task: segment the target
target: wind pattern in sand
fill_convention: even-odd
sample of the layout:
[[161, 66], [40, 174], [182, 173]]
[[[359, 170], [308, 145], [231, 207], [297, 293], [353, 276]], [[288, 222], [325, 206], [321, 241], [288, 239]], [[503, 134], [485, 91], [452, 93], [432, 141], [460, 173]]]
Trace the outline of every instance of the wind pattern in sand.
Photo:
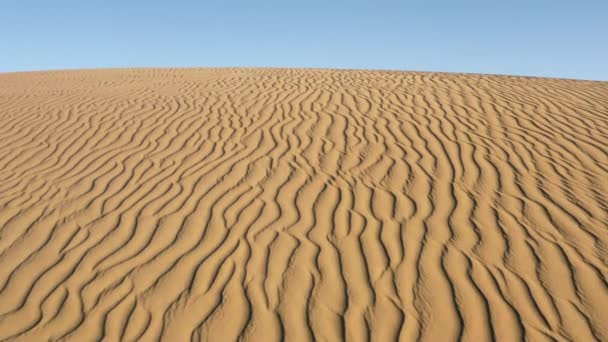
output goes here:
[[608, 83], [534, 78], [400, 72], [236, 68], [232, 69], [158, 69], [37, 72], [0, 74], [0, 340], [30, 341], [63, 340], [267, 341], [466, 340], [608, 340]]

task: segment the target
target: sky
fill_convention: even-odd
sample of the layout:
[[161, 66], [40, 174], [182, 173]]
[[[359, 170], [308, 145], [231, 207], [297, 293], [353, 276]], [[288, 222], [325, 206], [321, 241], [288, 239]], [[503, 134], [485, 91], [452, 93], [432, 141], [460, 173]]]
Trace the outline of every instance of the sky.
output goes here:
[[310, 0], [306, 1], [250, 0], [169, 1], [141, 0], [57, 0], [53, 1], [1, 0], [0, 5], [0, 72], [84, 68], [134, 67], [298, 67], [432, 71], [540, 76], [608, 81], [608, 0], [529, 0], [475, 1], [420, 0], [416, 1]]

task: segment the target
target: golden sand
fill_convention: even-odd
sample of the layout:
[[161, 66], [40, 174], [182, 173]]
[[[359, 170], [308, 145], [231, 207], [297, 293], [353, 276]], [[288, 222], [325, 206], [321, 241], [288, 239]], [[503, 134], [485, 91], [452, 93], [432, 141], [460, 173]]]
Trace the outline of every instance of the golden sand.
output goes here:
[[534, 78], [430, 73], [279, 69], [124, 69], [0, 74], [0, 340], [41, 341], [62, 339], [71, 341], [116, 340], [301, 341], [484, 340], [608, 340], [608, 83]]

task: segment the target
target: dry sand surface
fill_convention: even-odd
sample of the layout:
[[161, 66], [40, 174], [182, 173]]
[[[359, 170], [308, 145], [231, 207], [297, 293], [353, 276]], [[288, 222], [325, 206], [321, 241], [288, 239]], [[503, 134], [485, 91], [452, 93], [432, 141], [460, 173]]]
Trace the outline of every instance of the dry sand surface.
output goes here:
[[236, 68], [232, 69], [176, 69], [98, 70], [0, 74], [0, 340], [41, 341], [62, 339], [72, 341], [115, 340], [298, 341], [433, 340], [608, 340], [608, 83], [534, 78], [400, 72]]

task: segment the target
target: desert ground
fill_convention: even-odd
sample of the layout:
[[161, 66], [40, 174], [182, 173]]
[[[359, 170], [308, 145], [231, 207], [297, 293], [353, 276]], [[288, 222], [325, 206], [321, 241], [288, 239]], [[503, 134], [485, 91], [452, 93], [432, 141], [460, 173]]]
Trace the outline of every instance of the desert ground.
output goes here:
[[29, 341], [155, 341], [311, 341], [415, 341], [492, 340], [577, 341], [608, 340], [608, 82], [483, 75], [349, 70], [213, 68], [209, 69], [118, 69], [9, 73], [0, 74], [0, 340]]

